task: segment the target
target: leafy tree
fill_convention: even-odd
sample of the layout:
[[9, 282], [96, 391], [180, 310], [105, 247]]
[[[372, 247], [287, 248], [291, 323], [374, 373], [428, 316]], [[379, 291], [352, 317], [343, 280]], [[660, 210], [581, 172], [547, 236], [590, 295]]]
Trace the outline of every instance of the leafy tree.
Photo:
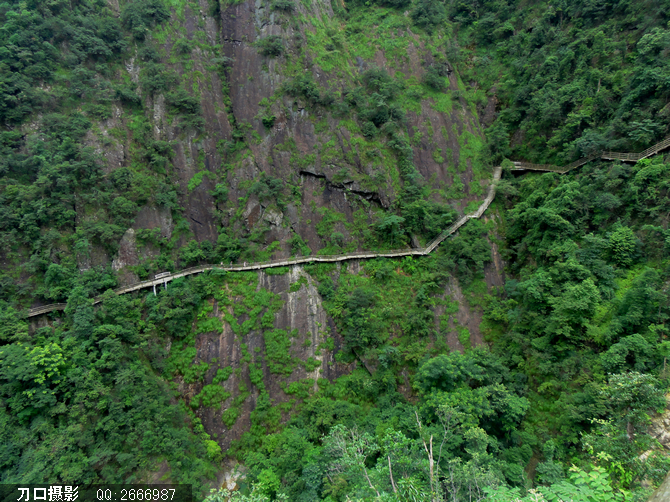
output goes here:
[[657, 270], [646, 268], [640, 276], [633, 281], [631, 288], [627, 290], [618, 304], [615, 315], [610, 325], [610, 332], [613, 337], [623, 334], [645, 333], [653, 325], [663, 322], [665, 316], [663, 311], [664, 295], [658, 290], [660, 279]]
[[144, 40], [147, 32], [150, 28], [167, 20], [170, 15], [169, 11], [162, 0], [138, 0], [124, 5], [121, 12], [121, 20], [124, 25], [133, 35], [138, 40]]
[[[366, 463], [368, 458], [376, 456], [379, 448], [372, 436], [366, 433], [361, 434], [354, 431], [348, 431], [343, 425], [335, 425], [324, 440], [324, 453], [331, 458], [328, 467], [328, 474], [332, 480], [330, 485], [344, 485], [348, 484], [359, 485], [359, 491], [366, 484], [370, 494], [380, 496], [379, 491], [372, 482]], [[338, 491], [334, 491], [335, 496]]]
[[619, 265], [624, 267], [628, 267], [631, 265], [636, 254], [636, 249], [638, 244], [638, 240], [630, 227], [620, 226], [608, 235], [608, 241], [610, 252], [614, 261]]
[[641, 147], [652, 144], [659, 140], [664, 130], [663, 125], [650, 119], [645, 119], [639, 122], [635, 121], [630, 124], [630, 130], [627, 135], [632, 139], [635, 145]]
[[402, 216], [405, 220], [405, 225], [410, 231], [424, 235], [428, 238], [434, 238], [452, 223], [456, 218], [456, 213], [451, 209], [424, 199], [420, 199], [402, 206]]
[[374, 315], [372, 309], [377, 295], [374, 290], [366, 288], [356, 288], [346, 300], [345, 306], [346, 310], [346, 314], [344, 320], [344, 325], [346, 330], [345, 335], [347, 346], [353, 350], [369, 347], [377, 347], [382, 341], [382, 335], [380, 328], [380, 323], [381, 319]]
[[402, 229], [402, 225], [405, 220], [404, 218], [396, 215], [389, 215], [384, 218], [377, 226], [378, 231], [384, 240], [387, 240], [390, 244], [395, 246], [403, 244], [406, 239], [406, 237]]
[[476, 278], [481, 277], [484, 271], [485, 264], [491, 260], [491, 248], [489, 243], [485, 237], [485, 229], [481, 222], [475, 220], [468, 223], [468, 225], [459, 230], [458, 234], [448, 240], [445, 252], [448, 258], [450, 267], [464, 284], [469, 284]]
[[628, 427], [647, 422], [649, 411], [663, 409], [666, 405], [664, 394], [657, 379], [653, 375], [634, 372], [610, 375], [608, 384], [603, 390], [604, 395], [608, 399], [614, 415], [619, 420], [626, 423]]
[[574, 153], [571, 154], [572, 157], [580, 157], [597, 156], [604, 150], [607, 143], [606, 137], [601, 133], [592, 129], [588, 129], [583, 132], [581, 136], [573, 142], [572, 146]]
[[568, 285], [561, 295], [549, 298], [548, 303], [553, 309], [551, 316], [549, 318], [548, 332], [562, 335], [570, 337], [577, 336], [582, 332], [583, 328], [593, 316], [600, 301], [600, 295], [598, 289], [592, 279], [588, 278], [579, 284], [574, 284]]
[[582, 443], [584, 450], [588, 452], [592, 459], [607, 471], [615, 485], [628, 489], [646, 479], [661, 483], [670, 464], [669, 460], [655, 451], [658, 447], [657, 442], [648, 435], [644, 433], [643, 429], [638, 429], [638, 433], [631, 437], [625, 428], [611, 420], [594, 420], [592, 431], [582, 436]]
[[486, 131], [486, 138], [489, 149], [494, 156], [495, 160], [502, 160], [503, 157], [508, 157], [511, 151], [509, 147], [510, 140], [506, 125], [503, 121], [497, 119]]
[[415, 5], [414, 9], [411, 13], [411, 17], [416, 25], [430, 31], [434, 29], [446, 20], [447, 14], [445, 7], [441, 2], [436, 2], [428, 0], [419, 0]]
[[611, 480], [608, 475], [602, 467], [595, 466], [589, 473], [577, 467], [572, 468], [569, 480], [559, 482], [547, 487], [531, 490], [527, 496], [521, 497], [519, 488], [510, 488], [504, 485], [496, 488], [488, 487], [484, 489], [487, 495], [486, 501], [497, 502], [550, 502], [562, 500], [570, 500], [574, 502], [598, 502], [602, 501], [623, 502], [626, 498], [626, 493], [613, 488]]
[[502, 383], [511, 379], [509, 372], [495, 356], [482, 350], [476, 350], [465, 356], [458, 353], [438, 356], [428, 361], [420, 367], [415, 378], [415, 385], [425, 394], [432, 394], [425, 402], [436, 409], [446, 408], [458, 410], [461, 423], [474, 427], [482, 425], [487, 432], [500, 434], [504, 431], [512, 431], [523, 417], [529, 406], [527, 399], [512, 392]]
[[28, 327], [26, 322], [21, 318], [20, 313], [11, 306], [4, 302], [0, 302], [0, 344], [11, 342], [22, 342], [27, 340], [28, 336]]
[[649, 371], [655, 368], [658, 364], [658, 353], [654, 346], [646, 338], [639, 334], [634, 334], [623, 338], [613, 345], [605, 352], [600, 356], [605, 370], [612, 373], [628, 370], [643, 371]]

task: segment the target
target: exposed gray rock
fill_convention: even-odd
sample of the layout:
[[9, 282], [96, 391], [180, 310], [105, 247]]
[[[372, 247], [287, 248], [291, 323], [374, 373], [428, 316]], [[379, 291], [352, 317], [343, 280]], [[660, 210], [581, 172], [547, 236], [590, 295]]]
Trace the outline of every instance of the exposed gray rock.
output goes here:
[[263, 219], [271, 224], [276, 226], [280, 226], [282, 222], [283, 218], [283, 214], [278, 210], [274, 208], [269, 208], [265, 210], [263, 215]]
[[647, 501], [649, 502], [666, 502], [670, 501], [670, 472], [668, 474], [663, 482]]
[[132, 265], [138, 265], [139, 261], [137, 256], [136, 239], [134, 229], [129, 228], [124, 234], [119, 244], [119, 251], [117, 257], [112, 262], [112, 269], [118, 271], [127, 266]]
[[299, 215], [298, 210], [295, 205], [289, 204], [286, 211], [291, 227], [295, 229], [297, 226], [299, 222]]
[[133, 226], [134, 230], [141, 229], [149, 229], [160, 228], [161, 236], [166, 239], [170, 239], [172, 235], [173, 225], [173, 220], [170, 208], [158, 207], [151, 205], [146, 205], [138, 213], [135, 218]]

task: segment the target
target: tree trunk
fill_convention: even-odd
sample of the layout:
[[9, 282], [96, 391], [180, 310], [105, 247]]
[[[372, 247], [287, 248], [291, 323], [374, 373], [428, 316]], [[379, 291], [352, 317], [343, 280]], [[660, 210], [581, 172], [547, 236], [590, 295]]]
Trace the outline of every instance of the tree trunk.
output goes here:
[[389, 469], [390, 479], [394, 493], [397, 494], [397, 489], [393, 479], [391, 461], [390, 456], [388, 456], [388, 461]]

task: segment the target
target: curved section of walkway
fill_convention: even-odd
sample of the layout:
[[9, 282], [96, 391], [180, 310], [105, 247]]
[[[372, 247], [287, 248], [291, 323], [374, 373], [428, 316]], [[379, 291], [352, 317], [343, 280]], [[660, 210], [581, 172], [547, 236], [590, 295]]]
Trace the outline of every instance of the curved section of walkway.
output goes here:
[[[238, 264], [226, 267], [222, 265], [204, 265], [188, 268], [176, 273], [161, 275], [161, 277], [133, 284], [114, 290], [116, 294], [123, 294], [142, 289], [160, 287], [175, 279], [211, 270], [221, 270], [229, 272], [250, 271], [303, 264], [325, 262], [325, 263], [340, 262], [349, 260], [381, 258], [395, 258], [407, 256], [424, 256], [430, 254], [442, 241], [455, 232], [470, 219], [481, 217], [495, 197], [495, 187], [501, 176], [502, 169], [499, 165], [494, 170], [493, 180], [489, 187], [487, 196], [480, 206], [475, 212], [465, 215], [449, 227], [424, 248], [395, 250], [380, 253], [362, 252], [339, 255], [327, 255], [273, 260], [266, 262], [259, 262]], [[29, 310], [28, 317], [35, 316], [58, 310], [65, 310], [66, 304], [59, 303], [37, 307]], [[103, 299], [99, 296], [94, 299], [93, 304], [100, 303]]]
[[564, 173], [581, 166], [595, 159], [614, 160], [619, 160], [625, 162], [636, 162], [656, 154], [670, 146], [670, 136], [642, 152], [636, 153], [620, 153], [616, 152], [602, 151], [580, 159], [563, 167], [554, 165], [544, 164], [536, 164], [520, 161], [513, 162], [515, 170], [529, 170], [553, 172]]
[[[476, 219], [481, 217], [494, 199], [496, 184], [501, 176], [502, 168], [499, 166], [494, 169], [494, 175], [486, 198], [475, 212], [465, 215], [449, 227], [424, 248], [396, 250], [380, 253], [361, 252], [337, 255], [309, 256], [305, 257], [275, 260], [230, 266], [216, 265], [205, 265], [189, 268], [173, 274], [166, 274], [154, 279], [133, 284], [114, 290], [116, 294], [123, 294], [142, 289], [158, 287], [178, 278], [211, 270], [222, 270], [231, 272], [260, 270], [270, 268], [320, 262], [340, 262], [349, 260], [381, 258], [394, 258], [408, 256], [422, 256], [430, 254], [442, 241], [455, 232], [470, 219]], [[626, 162], [635, 162], [656, 154], [670, 146], [670, 136], [655, 145], [639, 153], [633, 153], [601, 152], [578, 160], [564, 167], [545, 164], [535, 164], [524, 162], [513, 162], [515, 170], [527, 170], [565, 173], [598, 158], [609, 160], [620, 160]], [[67, 304], [59, 303], [29, 309], [28, 318], [58, 310], [64, 310]], [[103, 299], [99, 296], [94, 299], [94, 304], [100, 303]]]

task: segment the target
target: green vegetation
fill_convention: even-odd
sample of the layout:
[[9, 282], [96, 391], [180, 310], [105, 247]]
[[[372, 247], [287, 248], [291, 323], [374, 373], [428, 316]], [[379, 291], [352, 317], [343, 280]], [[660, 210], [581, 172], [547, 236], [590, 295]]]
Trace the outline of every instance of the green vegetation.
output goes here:
[[259, 49], [260, 53], [265, 56], [276, 57], [281, 55], [284, 49], [281, 37], [276, 35], [272, 35], [261, 39], [255, 44]]
[[284, 12], [288, 13], [293, 11], [295, 8], [295, 3], [291, 0], [274, 0], [272, 3], [272, 9], [275, 10]]
[[[665, 324], [670, 313], [667, 292], [669, 250], [666, 231], [652, 224], [660, 204], [667, 208], [670, 169], [660, 156], [634, 165], [592, 164], [571, 175], [544, 174], [505, 179], [506, 251], [513, 276], [497, 296], [473, 296], [471, 301], [485, 304], [483, 329], [493, 348], [468, 348], [464, 354], [445, 352], [430, 308], [441, 303], [438, 286], [454, 274], [464, 290], [475, 292], [491, 254], [484, 224], [473, 221], [429, 259], [371, 260], [360, 274], [334, 274], [334, 268], [307, 269], [319, 282], [329, 311], [346, 343], [337, 356], [341, 362], [361, 361], [362, 367], [332, 383], [319, 381], [319, 391], [312, 395], [314, 382], [308, 379], [289, 384], [286, 393], [304, 400], [282, 430], [268, 436], [250, 434], [235, 452], [251, 472], [250, 497], [271, 500], [389, 499], [394, 500], [466, 500], [473, 492], [479, 499], [503, 502], [541, 500], [641, 500], [648, 491], [641, 485], [645, 479], [657, 483], [666, 475], [670, 462], [646, 431], [651, 413], [665, 407], [667, 341]], [[411, 371], [415, 400], [409, 401], [399, 392], [402, 369]], [[467, 348], [471, 336], [454, 321], [456, 333]], [[599, 199], [620, 199], [615, 209], [603, 209]], [[535, 458], [533, 490], [526, 466]], [[455, 314], [459, 307], [446, 303], [446, 317]]]
[[[156, 297], [150, 306], [128, 296], [107, 295], [99, 308], [95, 309], [86, 298], [84, 286], [77, 286], [69, 296], [66, 318], [54, 327], [48, 326], [29, 336], [26, 324], [12, 308], [2, 304], [3, 333], [0, 339], [0, 412], [2, 444], [6, 445], [0, 458], [3, 481], [37, 482], [47, 478], [64, 483], [117, 483], [141, 479], [165, 460], [171, 479], [195, 484], [196, 492], [202, 489], [201, 483], [215, 472], [214, 458], [208, 453], [206, 433], [184, 427], [186, 410], [170, 402], [171, 391], [157, 375], [165, 363], [164, 332], [184, 335], [193, 319], [193, 305], [201, 301], [190, 286], [173, 284], [169, 291]], [[186, 310], [178, 305], [188, 298], [188, 306]]]
[[[488, 93], [495, 92], [503, 110], [487, 134], [493, 150], [502, 156], [544, 162], [566, 162], [598, 150], [633, 151], [644, 149], [668, 134], [666, 100], [668, 89], [664, 83], [669, 71], [665, 52], [670, 16], [664, 2], [599, 2], [567, 1], [551, 6], [540, 1], [527, 8], [517, 1], [467, 3], [449, 2], [448, 17], [459, 25], [459, 45], [452, 46], [453, 62], [462, 62], [463, 78], [475, 78]], [[517, 132], [523, 136], [523, 141], [510, 142], [510, 135]]]
[[[234, 457], [248, 472], [235, 495], [216, 489], [208, 501], [319, 501], [642, 502], [670, 468], [670, 458], [649, 432], [650, 420], [667, 406], [670, 302], [670, 165], [661, 154], [635, 164], [595, 161], [565, 175], [511, 172], [509, 158], [561, 164], [603, 149], [638, 152], [668, 134], [670, 11], [664, 0], [516, 1], [355, 0], [340, 2], [211, 0], [208, 4], [177, 0], [9, 0], [0, 5], [0, 481], [6, 483], [136, 483], [154, 479], [193, 484], [195, 500], [203, 500]], [[167, 287], [117, 296], [110, 290], [137, 279], [198, 264], [270, 260], [273, 256], [333, 254], [424, 245], [484, 198], [483, 181], [498, 163], [505, 168], [487, 219], [470, 221], [429, 256], [276, 268], [260, 274], [212, 272], [171, 281]], [[27, 306], [66, 302], [66, 309], [27, 323]], [[239, 40], [223, 39], [246, 13], [251, 12], [251, 30]], [[238, 46], [260, 55], [239, 60]]]

